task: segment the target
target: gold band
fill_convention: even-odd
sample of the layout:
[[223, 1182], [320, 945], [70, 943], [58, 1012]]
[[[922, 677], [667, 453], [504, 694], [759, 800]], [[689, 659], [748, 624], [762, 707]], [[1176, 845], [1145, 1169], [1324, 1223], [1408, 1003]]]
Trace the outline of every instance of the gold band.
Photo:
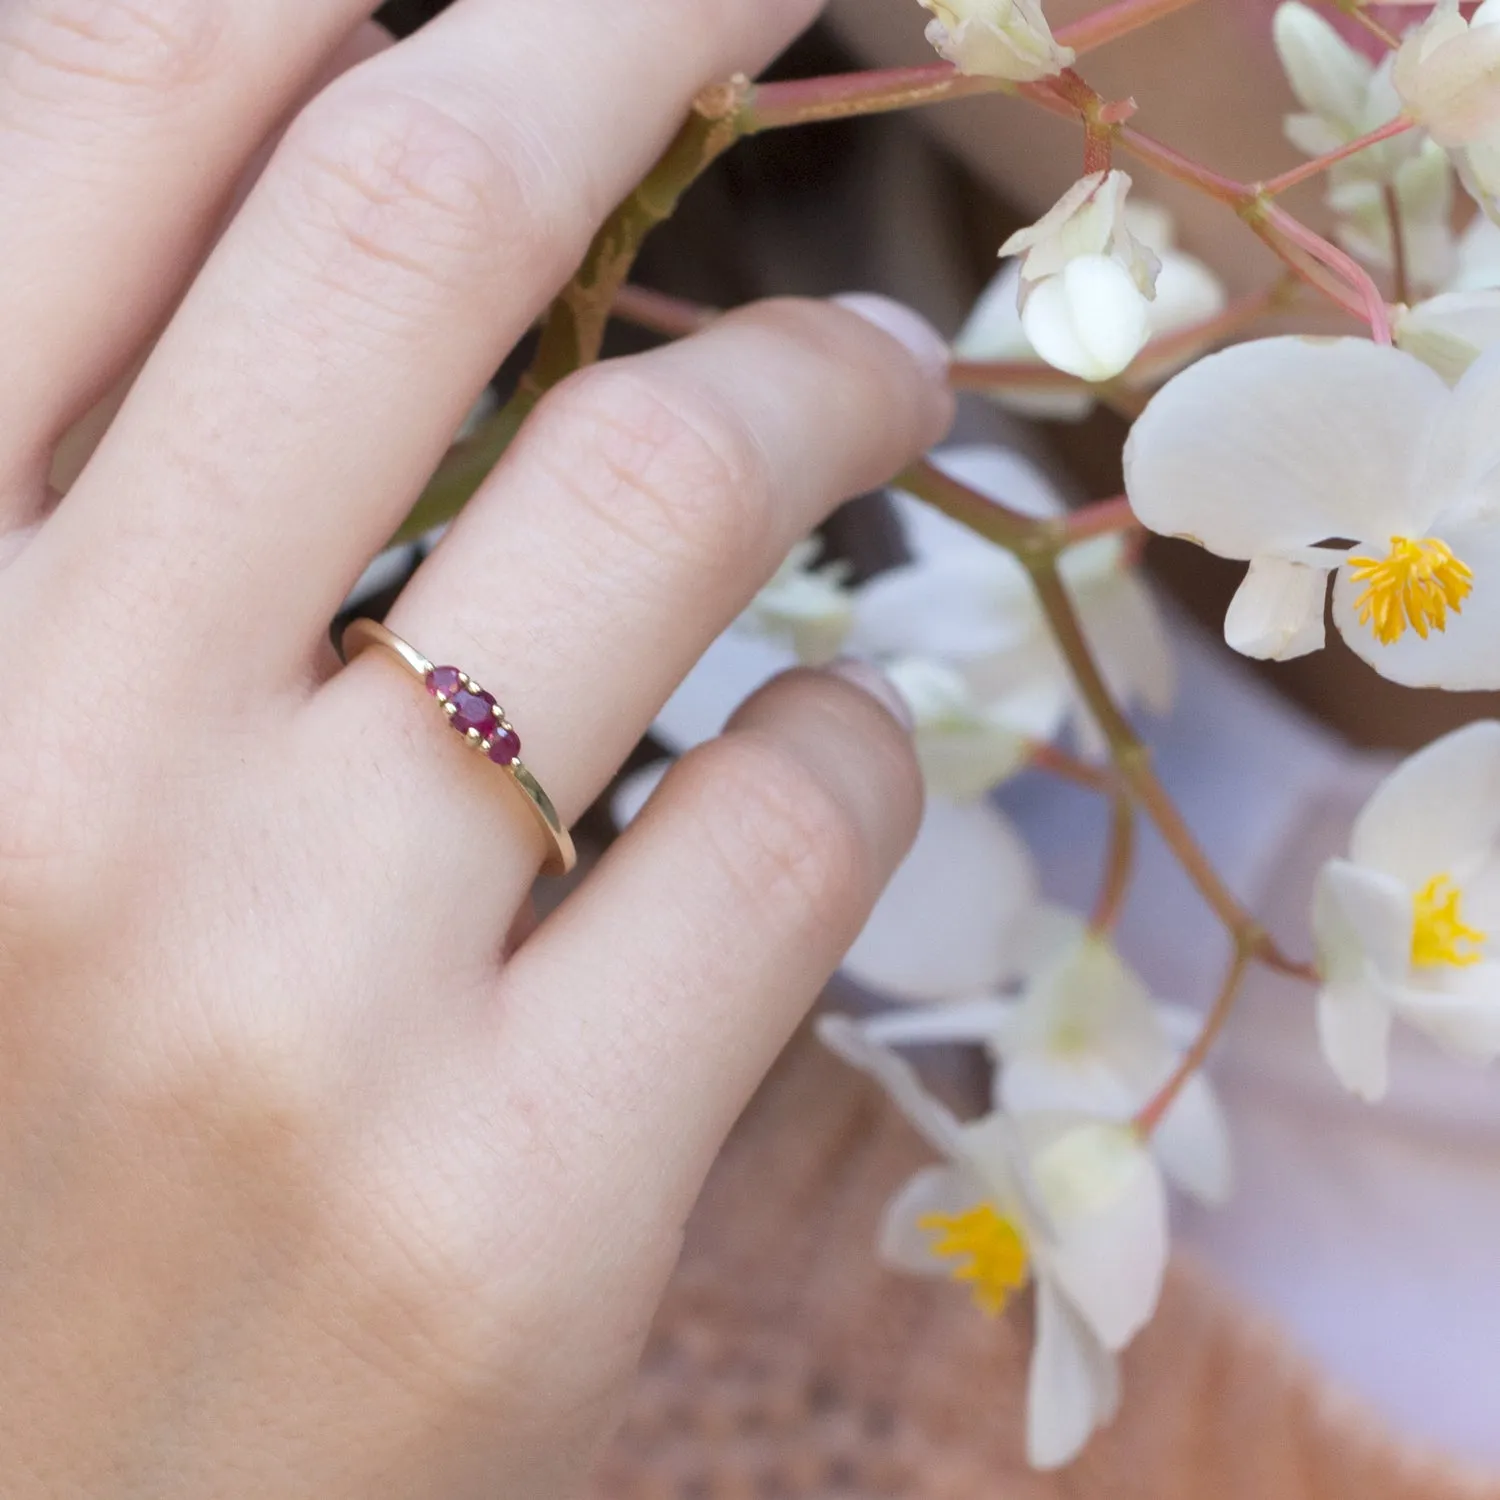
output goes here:
[[522, 793], [548, 840], [551, 852], [540, 873], [555, 877], [569, 873], [576, 863], [575, 845], [549, 797], [519, 758], [520, 742], [499, 704], [470, 677], [453, 667], [438, 667], [384, 625], [371, 619], [358, 617], [347, 626], [339, 643], [339, 653], [346, 664], [375, 647], [395, 659], [439, 701], [453, 728], [459, 731], [468, 743], [506, 771]]

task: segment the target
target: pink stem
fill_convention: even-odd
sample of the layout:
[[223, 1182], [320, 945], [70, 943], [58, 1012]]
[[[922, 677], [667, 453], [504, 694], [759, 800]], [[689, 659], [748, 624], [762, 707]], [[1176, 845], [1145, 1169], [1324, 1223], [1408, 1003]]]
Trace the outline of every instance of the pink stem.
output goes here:
[[1392, 342], [1392, 332], [1385, 301], [1369, 274], [1351, 257], [1292, 217], [1273, 202], [1265, 208], [1263, 221], [1266, 227], [1274, 230], [1316, 262], [1327, 268], [1355, 294], [1361, 305], [1362, 315], [1369, 324], [1371, 336], [1376, 342], [1388, 345]]
[[1070, 545], [1093, 537], [1135, 529], [1139, 524], [1126, 496], [1122, 495], [1089, 504], [1070, 514], [1066, 524], [1067, 541]]
[[613, 317], [669, 338], [685, 337], [703, 329], [720, 316], [719, 310], [691, 302], [635, 284], [626, 284], [616, 293], [611, 310]]
[[1403, 113], [1375, 130], [1328, 153], [1312, 159], [1293, 169], [1261, 183], [1258, 192], [1266, 198], [1275, 196], [1304, 181], [1319, 175], [1330, 167], [1376, 144], [1399, 135], [1414, 127], [1416, 122]]
[[1252, 190], [1245, 184], [1203, 166], [1153, 138], [1129, 126], [1121, 126], [1118, 138], [1121, 146], [1134, 156], [1167, 176], [1199, 189], [1219, 200], [1238, 207], [1251, 196]]

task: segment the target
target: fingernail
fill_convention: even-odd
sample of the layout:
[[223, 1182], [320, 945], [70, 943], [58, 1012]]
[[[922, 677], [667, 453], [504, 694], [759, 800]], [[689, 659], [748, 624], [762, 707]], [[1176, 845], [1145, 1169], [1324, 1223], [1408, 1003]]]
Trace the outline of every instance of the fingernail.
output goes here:
[[883, 331], [906, 348], [930, 379], [945, 383], [951, 356], [948, 344], [927, 320], [907, 306], [884, 296], [871, 293], [847, 293], [832, 299], [835, 304], [849, 310]]
[[897, 688], [880, 670], [870, 663], [856, 658], [840, 658], [827, 668], [831, 673], [870, 696], [909, 734], [914, 731], [914, 719], [909, 705]]

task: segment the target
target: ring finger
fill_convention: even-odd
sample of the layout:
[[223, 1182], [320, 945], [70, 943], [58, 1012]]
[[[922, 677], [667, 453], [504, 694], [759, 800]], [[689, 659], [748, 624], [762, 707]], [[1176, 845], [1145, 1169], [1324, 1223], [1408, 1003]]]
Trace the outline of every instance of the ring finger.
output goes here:
[[[860, 298], [850, 308], [785, 300], [748, 309], [677, 345], [595, 368], [561, 385], [539, 408], [502, 465], [396, 603], [390, 625], [433, 660], [460, 666], [498, 696], [521, 733], [525, 759], [570, 821], [596, 796], [691, 664], [768, 578], [792, 546], [842, 498], [881, 483], [940, 435], [951, 415], [942, 342], [914, 313], [880, 299]], [[359, 798], [365, 825], [385, 826], [396, 843], [380, 867], [406, 871], [402, 883], [467, 903], [464, 925], [488, 945], [538, 867], [541, 842], [524, 830], [525, 807], [512, 788], [489, 786], [496, 769], [453, 743], [429, 700], [376, 654], [331, 681], [313, 707], [323, 751], [341, 785]], [[463, 839], [432, 838], [442, 828], [465, 829]]]

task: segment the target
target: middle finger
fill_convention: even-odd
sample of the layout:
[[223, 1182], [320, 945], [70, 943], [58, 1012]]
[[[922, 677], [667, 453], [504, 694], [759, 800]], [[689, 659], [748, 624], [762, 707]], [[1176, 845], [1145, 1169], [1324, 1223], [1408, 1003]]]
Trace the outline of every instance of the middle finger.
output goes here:
[[246, 687], [283, 685], [309, 661], [326, 619], [436, 466], [458, 421], [495, 366], [574, 267], [602, 216], [645, 173], [702, 85], [738, 69], [759, 67], [812, 15], [814, 0], [582, 0], [563, 6], [518, 6], [510, 0], [461, 0], [433, 25], [333, 85], [303, 113], [161, 341], [85, 474], [26, 557], [54, 612], [87, 624], [121, 577], [151, 580], [136, 649], [157, 654], [166, 681], [209, 645]]

